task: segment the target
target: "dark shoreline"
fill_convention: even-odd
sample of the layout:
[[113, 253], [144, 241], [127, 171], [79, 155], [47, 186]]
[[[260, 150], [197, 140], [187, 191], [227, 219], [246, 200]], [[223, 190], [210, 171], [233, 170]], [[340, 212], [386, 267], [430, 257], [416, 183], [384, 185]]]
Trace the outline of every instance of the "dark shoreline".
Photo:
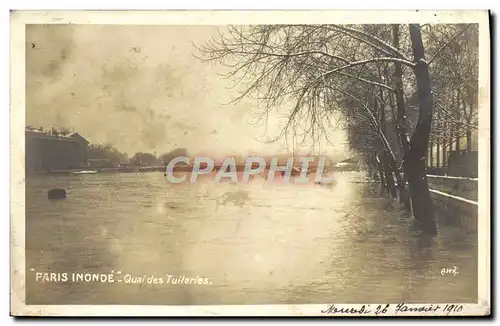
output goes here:
[[[166, 166], [155, 166], [153, 167], [123, 167], [101, 168], [90, 168], [68, 169], [61, 170], [41, 171], [33, 171], [27, 172], [27, 175], [63, 175], [76, 174], [76, 172], [87, 171], [97, 171], [97, 173], [88, 173], [90, 174], [113, 173], [134, 173], [155, 172], [159, 172], [166, 173]], [[360, 171], [358, 170], [347, 169], [337, 168], [333, 168], [326, 167], [324, 172], [339, 172]], [[192, 172], [192, 167], [190, 166], [188, 167], [175, 167], [174, 172]], [[292, 175], [298, 175], [301, 167], [297, 167], [297, 171], [292, 172]], [[313, 168], [308, 170], [308, 174], [317, 172], [315, 168]], [[237, 166], [237, 171], [241, 172], [244, 170]], [[214, 168], [214, 171], [218, 171], [220, 168], [219, 166]]]

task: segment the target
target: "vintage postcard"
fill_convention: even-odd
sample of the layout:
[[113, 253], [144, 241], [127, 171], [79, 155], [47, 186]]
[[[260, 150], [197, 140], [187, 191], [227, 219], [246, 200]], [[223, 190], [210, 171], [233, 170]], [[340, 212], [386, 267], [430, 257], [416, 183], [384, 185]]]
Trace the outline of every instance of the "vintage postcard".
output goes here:
[[12, 11], [11, 24], [11, 314], [15, 316], [321, 316], [325, 317], [410, 316], [490, 316], [490, 41], [488, 11], [200, 11]]

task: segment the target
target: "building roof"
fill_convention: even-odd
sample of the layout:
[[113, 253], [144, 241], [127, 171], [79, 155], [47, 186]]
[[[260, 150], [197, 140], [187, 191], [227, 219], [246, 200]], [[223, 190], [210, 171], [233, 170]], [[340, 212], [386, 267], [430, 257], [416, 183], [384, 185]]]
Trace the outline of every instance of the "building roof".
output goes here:
[[91, 143], [88, 141], [82, 136], [80, 134], [75, 132], [75, 133], [70, 134], [69, 137], [74, 139], [80, 142], [87, 144]]
[[36, 138], [41, 139], [53, 139], [70, 141], [74, 141], [88, 145], [90, 142], [85, 139], [84, 137], [77, 133], [73, 133], [69, 135], [66, 136], [61, 134], [54, 135], [47, 132], [42, 131], [38, 130], [25, 129], [26, 135], [30, 135]]

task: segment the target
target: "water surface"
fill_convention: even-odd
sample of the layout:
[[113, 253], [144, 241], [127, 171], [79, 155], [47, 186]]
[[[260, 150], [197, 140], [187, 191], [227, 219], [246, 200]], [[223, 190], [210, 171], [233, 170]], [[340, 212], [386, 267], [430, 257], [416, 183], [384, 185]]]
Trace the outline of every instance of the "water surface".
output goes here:
[[[211, 184], [207, 179], [195, 184], [174, 185], [167, 183], [163, 173], [136, 173], [75, 175], [28, 177], [26, 190], [27, 204], [26, 226], [27, 304], [257, 304], [370, 303], [473, 302], [477, 301], [477, 245], [476, 232], [449, 222], [439, 225], [439, 235], [430, 242], [417, 235], [407, 212], [390, 200], [379, 195], [377, 186], [369, 186], [361, 173], [336, 174], [336, 184], [331, 186], [313, 185], [267, 184], [259, 178], [248, 184]], [[208, 284], [127, 284], [123, 281], [112, 283], [35, 282], [35, 271], [40, 272], [69, 273], [121, 273], [139, 277], [161, 277], [165, 281], [168, 275], [207, 279]], [[68, 192], [68, 199], [52, 201], [47, 199], [47, 189], [63, 186]], [[456, 275], [441, 275], [441, 269], [455, 267], [460, 272]]]

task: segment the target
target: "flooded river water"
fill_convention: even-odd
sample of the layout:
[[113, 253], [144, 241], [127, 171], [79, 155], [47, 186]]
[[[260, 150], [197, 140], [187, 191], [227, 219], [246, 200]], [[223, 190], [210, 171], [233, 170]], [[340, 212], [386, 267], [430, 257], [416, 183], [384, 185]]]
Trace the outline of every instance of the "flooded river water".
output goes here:
[[[447, 225], [439, 225], [439, 235], [430, 241], [424, 240], [415, 233], [409, 214], [396, 203], [378, 194], [378, 187], [365, 183], [363, 173], [337, 173], [335, 185], [328, 186], [314, 185], [268, 184], [258, 179], [248, 184], [211, 184], [207, 181], [194, 184], [171, 185], [161, 173], [137, 173], [47, 176], [28, 177], [26, 191], [26, 234], [27, 304], [259, 304], [363, 303], [475, 302], [477, 297], [477, 237], [475, 231]], [[71, 282], [71, 273], [114, 273], [114, 283], [86, 282]], [[44, 282], [36, 279], [36, 273], [67, 273], [69, 281]], [[63, 186], [69, 192], [66, 200], [47, 200], [47, 189]], [[442, 268], [454, 268], [459, 274], [442, 274]]]

